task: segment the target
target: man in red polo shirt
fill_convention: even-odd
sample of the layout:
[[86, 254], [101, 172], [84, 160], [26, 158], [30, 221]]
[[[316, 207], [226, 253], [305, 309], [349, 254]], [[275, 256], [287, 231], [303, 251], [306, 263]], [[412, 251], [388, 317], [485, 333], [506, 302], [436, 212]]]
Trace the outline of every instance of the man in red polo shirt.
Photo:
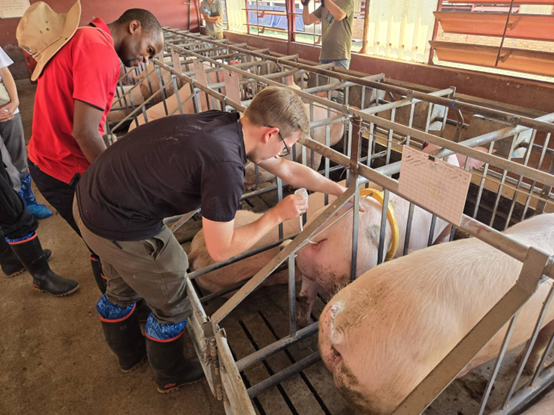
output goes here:
[[[105, 121], [111, 106], [120, 72], [120, 59], [126, 67], [137, 66], [158, 54], [163, 49], [163, 36], [160, 24], [151, 12], [141, 9], [129, 9], [116, 21], [107, 25], [101, 18], [94, 19], [89, 26], [77, 29], [73, 36], [48, 62], [38, 80], [34, 109], [33, 132], [28, 148], [29, 170], [36, 185], [42, 194], [76, 232], [80, 234], [72, 213], [72, 206], [76, 185], [81, 175], [106, 148], [103, 138]], [[105, 283], [101, 276], [99, 260], [93, 253], [91, 260], [96, 281], [101, 290], [105, 292]]]

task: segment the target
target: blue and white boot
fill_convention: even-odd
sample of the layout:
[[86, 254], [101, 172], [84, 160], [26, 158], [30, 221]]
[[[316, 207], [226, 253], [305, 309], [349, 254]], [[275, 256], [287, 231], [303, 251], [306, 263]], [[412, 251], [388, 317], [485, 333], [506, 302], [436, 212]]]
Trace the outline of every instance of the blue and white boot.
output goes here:
[[203, 368], [197, 358], [188, 359], [184, 357], [183, 348], [183, 334], [185, 330], [186, 320], [177, 324], [163, 324], [158, 322], [152, 313], [149, 315], [146, 325], [146, 344], [148, 357], [151, 367], [155, 370], [157, 387], [158, 392], [163, 393], [171, 392], [186, 384], [196, 382], [204, 378]]
[[37, 203], [36, 199], [31, 186], [31, 175], [27, 174], [24, 178], [21, 179], [21, 190], [18, 192], [24, 201], [27, 208], [32, 215], [37, 219], [42, 219], [47, 218], [53, 215], [52, 211], [51, 211], [44, 205]]

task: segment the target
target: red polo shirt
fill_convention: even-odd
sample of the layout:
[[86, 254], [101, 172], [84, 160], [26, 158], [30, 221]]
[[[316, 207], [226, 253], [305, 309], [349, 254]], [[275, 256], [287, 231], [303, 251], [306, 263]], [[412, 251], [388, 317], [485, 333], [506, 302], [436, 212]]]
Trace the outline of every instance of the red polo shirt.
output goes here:
[[28, 148], [28, 158], [45, 173], [68, 184], [77, 173], [82, 174], [90, 164], [72, 135], [74, 110], [74, 100], [80, 100], [104, 111], [98, 132], [104, 134], [103, 126], [111, 106], [120, 72], [120, 60], [115, 50], [110, 30], [104, 21], [97, 18], [89, 26], [78, 29], [72, 38], [48, 63], [38, 81], [35, 99], [32, 136]]

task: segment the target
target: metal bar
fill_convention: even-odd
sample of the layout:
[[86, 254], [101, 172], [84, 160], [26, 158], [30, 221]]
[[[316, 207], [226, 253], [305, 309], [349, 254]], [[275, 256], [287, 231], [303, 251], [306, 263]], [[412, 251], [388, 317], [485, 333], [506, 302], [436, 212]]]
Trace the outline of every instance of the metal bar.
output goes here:
[[263, 381], [248, 389], [248, 394], [250, 398], [253, 398], [282, 382], [312, 365], [316, 363], [320, 360], [320, 352], [318, 351], [306, 357]]
[[515, 393], [508, 405], [503, 409], [498, 407], [490, 411], [488, 415], [511, 415], [516, 413], [541, 393], [545, 389], [554, 382], [554, 363], [553, 363], [541, 373], [535, 385], [530, 382], [526, 383], [519, 391]]
[[487, 405], [490, 394], [495, 383], [495, 381], [503, 361], [506, 352], [508, 348], [509, 342], [513, 332], [520, 311], [518, 310], [514, 316], [510, 321], [510, 324], [503, 341], [499, 355], [495, 363], [494, 369], [489, 380], [485, 391], [482, 398], [480, 409], [478, 415], [483, 415]]
[[[391, 129], [399, 131], [407, 135], [409, 134], [423, 141], [426, 141], [457, 153], [463, 154], [472, 158], [483, 161], [504, 169], [508, 169], [516, 173], [524, 175], [530, 178], [534, 178], [543, 183], [547, 183], [551, 182], [554, 186], [554, 176], [530, 168], [504, 159], [493, 155], [486, 154], [468, 147], [467, 142], [460, 144], [408, 127], [353, 109], [347, 106], [342, 106], [331, 101], [293, 89], [292, 90], [302, 97], [309, 99], [332, 108], [358, 116], [364, 120], [369, 122], [373, 122]], [[233, 71], [271, 85], [283, 86], [277, 82], [265, 79], [238, 69], [234, 66], [230, 66], [199, 55], [196, 55], [199, 58]], [[168, 46], [178, 49], [182, 49], [170, 44]], [[543, 124], [550, 125], [554, 130], [554, 124], [545, 123]], [[188, 53], [195, 55], [195, 53], [188, 51]], [[445, 157], [443, 154], [438, 157]], [[554, 120], [554, 114], [552, 116]]]
[[381, 215], [378, 254], [377, 264], [383, 263], [385, 256], [385, 244], [386, 234], [388, 219], [388, 207], [390, 194], [388, 190], [384, 188], [383, 195], [383, 203]]
[[[361, 111], [365, 113], [370, 114], [374, 114], [385, 111], [394, 109], [395, 108], [399, 108], [410, 105], [414, 105], [420, 102], [426, 102], [418, 99], [414, 99], [410, 97], [410, 98], [405, 99], [376, 106], [370, 107]], [[445, 89], [431, 92], [430, 95], [437, 96], [442, 96], [449, 95], [453, 93], [455, 89], [453, 87]]]
[[188, 274], [188, 278], [192, 280], [208, 273], [219, 269], [231, 264], [258, 254], [267, 250], [275, 247], [280, 245], [284, 241], [293, 237], [292, 236], [288, 238], [283, 238], [262, 247], [256, 248], [242, 253], [232, 257], [224, 261], [218, 262], [195, 271]]
[[269, 357], [306, 338], [317, 332], [318, 328], [318, 322], [316, 322], [298, 331], [294, 337], [288, 336], [281, 339], [247, 356], [236, 362], [237, 367], [240, 372], [244, 371]]
[[[493, 227], [494, 220], [496, 216], [497, 211], [500, 201], [502, 194], [502, 190], [508, 173], [505, 169], [502, 173], [502, 176], [497, 193], [489, 226]], [[517, 141], [518, 135], [513, 135], [512, 142], [508, 156], [508, 160], [511, 160], [512, 153], [513, 153], [516, 141]]]
[[537, 368], [533, 377], [531, 381], [531, 385], [535, 386], [536, 383], [542, 372], [545, 363], [551, 351], [554, 344], [554, 335], [553, 335], [550, 340], [545, 350]]
[[234, 291], [238, 289], [243, 286], [246, 282], [246, 280], [244, 280], [216, 292], [212, 293], [200, 298], [200, 300], [201, 304], [205, 304], [212, 300]]
[[537, 321], [531, 337], [527, 346], [527, 349], [524, 356], [519, 365], [517, 373], [514, 379], [510, 389], [506, 396], [502, 407], [505, 408], [513, 395], [517, 386], [517, 384], [522, 374], [533, 347], [535, 343], [543, 322], [547, 311], [550, 304], [554, 295], [554, 286], [552, 286], [546, 300], [544, 301], [539, 317]]
[[[483, 193], [487, 175], [489, 170], [489, 166], [487, 163], [484, 165], [483, 176], [480, 180], [479, 188], [478, 193], [476, 200], [474, 209], [473, 218], [476, 218], [480, 205], [481, 198]], [[488, 153], [492, 154], [494, 146], [494, 142], [491, 142], [489, 146]]]
[[[537, 214], [543, 213], [546, 204], [545, 200], [550, 198], [550, 195], [552, 190], [552, 186], [545, 184], [544, 184], [540, 195], [541, 199], [537, 202], [536, 211]], [[553, 157], [549, 170], [550, 174], [554, 175], [554, 157]]]
[[288, 269], [289, 275], [288, 286], [289, 294], [288, 298], [289, 302], [289, 317], [290, 329], [289, 333], [291, 337], [295, 337], [297, 332], [296, 315], [296, 297], [295, 264], [295, 255], [291, 254], [288, 259]]
[[[514, 209], [517, 202], [518, 191], [523, 183], [524, 177], [520, 176], [515, 189], [508, 215], [506, 221], [505, 229], [508, 229]], [[524, 163], [526, 165], [528, 165], [533, 146], [537, 131], [534, 130], [530, 141], [530, 145], [526, 152]], [[530, 194], [532, 191], [530, 188]]]
[[169, 226], [169, 228], [173, 234], [174, 233], [181, 227], [191, 218], [197, 213], [200, 212], [200, 208], [194, 211], [184, 215], [178, 220]]
[[359, 221], [359, 208], [360, 200], [358, 174], [358, 167], [361, 149], [361, 140], [362, 136], [361, 119], [357, 117], [354, 117], [351, 124], [352, 138], [350, 164], [350, 179], [354, 181], [355, 190], [354, 195], [352, 238], [351, 272], [350, 278], [352, 282], [356, 279], [358, 247]]
[[[278, 200], [279, 202], [283, 200], [283, 184], [281, 178], [277, 176], [276, 178], [277, 180]], [[284, 228], [283, 223], [279, 223], [279, 239], [283, 239], [284, 232]], [[258, 181], [257, 179], [257, 183], [258, 185]]]
[[362, 39], [363, 37], [363, 42], [361, 50], [358, 52], [361, 54], [365, 54], [367, 53], [368, 41], [369, 33], [368, 35], [369, 22], [370, 18], [369, 17], [370, 4], [370, 0], [366, 0], [365, 2], [364, 19], [363, 32]]
[[328, 221], [330, 217], [348, 201], [353, 196], [354, 188], [350, 188], [340, 196], [328, 207], [291, 242], [275, 257], [267, 264], [219, 309], [212, 315], [212, 320], [217, 324], [237, 306], [255, 289], [292, 253], [299, 249], [301, 244], [317, 231], [319, 227]]
[[[388, 128], [392, 128], [404, 134], [410, 134], [414, 137], [422, 141], [426, 141], [449, 150], [440, 150], [431, 154], [436, 157], [443, 158], [451, 154], [457, 153], [465, 155], [471, 158], [485, 162], [501, 169], [508, 170], [514, 173], [526, 176], [531, 179], [535, 179], [540, 182], [554, 185], [554, 177], [545, 172], [539, 171], [512, 161], [507, 160], [497, 156], [479, 151], [469, 147], [478, 145], [473, 139], [467, 140], [461, 143], [455, 143], [428, 133], [427, 133], [398, 124], [393, 123], [389, 121], [375, 116], [367, 115], [373, 122]], [[400, 172], [400, 161], [389, 165], [384, 168], [385, 174], [390, 175]], [[493, 141], [501, 138], [497, 137], [489, 139]], [[554, 121], [554, 113], [547, 117], [551, 116]]]
[[506, 32], [507, 32], [509, 26], [509, 22], [512, 14], [514, 2], [514, 0], [511, 0], [510, 8], [509, 9], [503, 34], [496, 59], [495, 64], [494, 66], [497, 67], [503, 47], [506, 36]]
[[[525, 259], [528, 247], [505, 235], [463, 214], [460, 229], [511, 256], [521, 262]], [[382, 173], [388, 166], [376, 169], [372, 169], [360, 163], [359, 168], [359, 174], [371, 181], [387, 189], [396, 194], [400, 194], [398, 191], [398, 182]], [[319, 143], [311, 139], [306, 138], [302, 138], [298, 141], [304, 145], [317, 151], [325, 157], [329, 158], [336, 163], [346, 167], [349, 166], [349, 158], [334, 150], [323, 146]], [[400, 195], [406, 200], [419, 206], [417, 202], [403, 195]], [[554, 279], [554, 268], [551, 272]]]
[[411, 232], [413, 223], [413, 217], [415, 206], [413, 203], [410, 203], [407, 221], [405, 238], [403, 251], [403, 255], [407, 255], [409, 252], [409, 244], [411, 236]]
[[[361, 79], [344, 73], [342, 71], [336, 72], [314, 68], [304, 64], [296, 62], [290, 62], [290, 65], [302, 69], [310, 70], [326, 76], [339, 78], [341, 80], [355, 82], [359, 84], [400, 94], [405, 96], [412, 95], [416, 98], [421, 99], [436, 104], [445, 106], [455, 110], [458, 109], [493, 117], [512, 123], [516, 122], [524, 126], [531, 128], [536, 128], [548, 132], [554, 132], [554, 125], [549, 123], [523, 116], [514, 116], [513, 114], [473, 104], [466, 103], [459, 100], [431, 96], [427, 94], [388, 84], [383, 84]], [[252, 55], [264, 59], [277, 61], [280, 59], [269, 55], [264, 55], [251, 52]], [[248, 52], [230, 45], [230, 49], [238, 50], [244, 52]], [[180, 34], [178, 30], [168, 29], [169, 32]], [[186, 34], [182, 34], [184, 37], [189, 36]], [[170, 42], [167, 46], [171, 46]]]
[[434, 242], [434, 234], [436, 225], [437, 217], [438, 216], [434, 215], [432, 217], [428, 239], [427, 246], [431, 246]]

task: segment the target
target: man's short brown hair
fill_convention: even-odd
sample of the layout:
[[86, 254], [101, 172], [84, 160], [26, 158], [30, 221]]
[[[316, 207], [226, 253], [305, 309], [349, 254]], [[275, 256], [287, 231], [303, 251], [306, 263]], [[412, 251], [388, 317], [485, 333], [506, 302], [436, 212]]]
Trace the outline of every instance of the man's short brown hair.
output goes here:
[[303, 103], [299, 96], [294, 92], [284, 87], [269, 86], [257, 94], [246, 110], [244, 115], [256, 126], [269, 126], [279, 128], [281, 135], [286, 138], [300, 130], [301, 135], [309, 136], [310, 123]]

